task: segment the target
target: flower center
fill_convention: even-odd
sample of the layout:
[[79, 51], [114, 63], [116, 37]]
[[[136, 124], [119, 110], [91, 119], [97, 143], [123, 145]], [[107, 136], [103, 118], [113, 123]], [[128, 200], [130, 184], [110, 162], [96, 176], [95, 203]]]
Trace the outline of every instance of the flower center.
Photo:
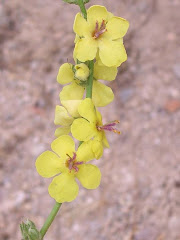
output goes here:
[[78, 166], [84, 163], [82, 162], [80, 162], [76, 161], [76, 153], [73, 153], [73, 157], [71, 157], [67, 154], [65, 154], [69, 157], [68, 158], [66, 162], [66, 166], [70, 171], [71, 172], [73, 170], [75, 170], [75, 172], [78, 172], [79, 169]]
[[103, 33], [107, 31], [106, 27], [106, 23], [105, 20], [102, 20], [101, 26], [98, 22], [99, 21], [96, 21], [95, 30], [93, 32], [92, 37], [96, 39], [100, 37]]
[[106, 131], [110, 131], [115, 133], [120, 134], [120, 130], [119, 132], [116, 128], [114, 128], [117, 124], [121, 123], [117, 120], [114, 121], [109, 123], [101, 126], [97, 126], [97, 130], [100, 131], [104, 131], [102, 130]]

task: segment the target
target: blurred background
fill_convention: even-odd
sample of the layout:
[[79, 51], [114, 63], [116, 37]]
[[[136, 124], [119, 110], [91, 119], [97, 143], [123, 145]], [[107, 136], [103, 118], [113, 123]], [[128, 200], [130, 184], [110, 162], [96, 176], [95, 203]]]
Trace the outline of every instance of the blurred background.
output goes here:
[[[81, 188], [78, 198], [74, 202], [62, 205], [61, 210], [51, 228], [47, 234], [44, 240], [95, 240], [180, 240], [180, 127], [179, 123], [180, 111], [180, 96], [179, 92], [180, 70], [180, 50], [177, 46], [180, 42], [180, 2], [176, 0], [91, 0], [87, 7], [96, 4], [103, 4], [116, 15], [130, 20], [130, 28], [124, 40], [128, 55], [128, 61], [121, 65], [116, 81], [109, 83], [115, 94], [115, 101], [101, 111], [105, 122], [117, 119], [121, 121], [119, 127], [122, 132], [120, 136], [109, 133], [108, 137], [111, 147], [105, 150], [103, 159], [95, 161], [102, 171], [102, 184], [97, 190], [89, 191]], [[27, 218], [35, 222], [38, 228], [42, 226], [54, 203], [48, 194], [47, 188], [51, 180], [41, 178], [37, 173], [34, 165], [37, 156], [45, 150], [50, 149], [50, 144], [54, 137], [55, 127], [53, 123], [55, 106], [59, 103], [59, 94], [61, 87], [56, 81], [59, 66], [67, 61], [71, 62], [74, 43], [74, 34], [72, 28], [75, 15], [79, 10], [77, 6], [65, 4], [60, 0], [36, 0], [26, 1], [16, 0], [10, 1], [0, 0], [0, 240], [21, 240], [18, 224]]]

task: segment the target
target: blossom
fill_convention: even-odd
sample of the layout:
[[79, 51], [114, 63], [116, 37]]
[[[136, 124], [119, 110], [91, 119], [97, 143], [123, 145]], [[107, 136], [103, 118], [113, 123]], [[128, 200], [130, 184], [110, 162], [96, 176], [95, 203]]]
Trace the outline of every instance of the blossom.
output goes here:
[[61, 102], [63, 106], [61, 106], [57, 105], [55, 111], [55, 116], [54, 123], [55, 125], [59, 125], [62, 127], [57, 128], [55, 132], [55, 136], [58, 137], [62, 135], [65, 135], [70, 133], [71, 125], [73, 123], [74, 119], [80, 116], [77, 110], [79, 103], [80, 105], [81, 100], [69, 100], [67, 101], [63, 101]]
[[119, 66], [123, 62], [127, 60], [127, 55], [123, 44], [121, 39], [123, 38], [127, 31], [129, 26], [129, 22], [122, 18], [113, 16], [111, 13], [109, 13], [105, 7], [96, 5], [89, 8], [87, 12], [87, 22], [80, 13], [77, 14], [74, 23], [74, 32], [79, 36], [76, 37], [75, 52], [74, 54], [79, 61], [84, 62], [88, 60], [92, 60], [96, 57], [97, 53], [98, 53], [101, 60], [103, 64], [109, 67], [114, 66]]
[[[75, 178], [79, 180], [83, 187], [90, 189], [94, 189], [98, 187], [100, 183], [101, 177], [101, 173], [97, 166], [88, 163], [86, 163], [94, 158], [94, 154], [92, 153], [90, 143], [82, 143], [79, 147], [77, 151], [75, 151], [75, 144], [72, 138], [67, 135], [63, 135], [56, 139], [52, 142], [51, 147], [52, 151], [45, 151], [37, 158], [36, 163], [36, 167], [37, 171], [42, 177], [49, 178], [54, 177], [48, 189], [50, 196], [60, 203], [65, 202], [70, 202], [76, 198], [78, 194], [79, 188]], [[58, 174], [61, 175], [54, 176]]]
[[103, 125], [102, 121], [102, 117], [100, 113], [96, 110], [92, 101], [90, 98], [87, 98], [81, 102], [78, 108], [78, 111], [81, 116], [81, 118], [75, 119], [72, 125], [71, 126], [71, 132], [73, 136], [74, 137], [80, 141], [83, 141], [88, 142], [88, 141], [92, 142], [92, 151], [94, 152], [96, 159], [98, 159], [102, 156], [104, 147], [109, 147], [109, 144], [106, 138], [105, 130], [106, 131], [112, 131], [117, 133], [121, 133], [113, 127], [120, 122], [116, 121], [112, 122], [108, 124]]
[[[71, 83], [63, 88], [60, 94], [60, 99], [61, 101], [65, 100], [82, 99], [85, 91], [86, 82], [89, 75], [89, 69], [86, 64], [82, 63], [74, 66], [72, 64], [64, 63], [60, 68], [58, 73], [57, 80], [60, 84], [66, 84]], [[95, 106], [100, 107], [108, 105], [109, 103], [113, 101], [114, 97], [114, 96], [113, 92], [111, 88], [98, 81], [98, 79], [110, 81], [114, 80], [117, 74], [117, 67], [108, 67], [102, 64], [100, 66], [97, 61], [94, 65], [94, 78], [93, 85], [92, 98], [95, 105]]]

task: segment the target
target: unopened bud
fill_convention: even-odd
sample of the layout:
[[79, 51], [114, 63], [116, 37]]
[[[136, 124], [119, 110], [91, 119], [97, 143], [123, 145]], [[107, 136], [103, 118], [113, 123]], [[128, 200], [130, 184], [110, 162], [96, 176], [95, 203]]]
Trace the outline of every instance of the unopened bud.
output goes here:
[[35, 224], [32, 221], [28, 220], [24, 223], [23, 221], [20, 225], [21, 232], [22, 234], [22, 238], [23, 236], [22, 240], [41, 240], [41, 237], [39, 232], [36, 228]]
[[87, 65], [83, 63], [79, 63], [81, 64], [78, 64], [74, 66], [75, 72], [75, 78], [76, 78], [81, 81], [87, 81], [88, 78], [90, 73], [89, 69]]

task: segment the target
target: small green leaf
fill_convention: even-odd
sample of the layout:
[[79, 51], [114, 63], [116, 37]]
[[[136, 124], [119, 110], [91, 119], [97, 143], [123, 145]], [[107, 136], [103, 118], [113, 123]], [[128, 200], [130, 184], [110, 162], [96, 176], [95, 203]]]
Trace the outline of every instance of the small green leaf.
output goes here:
[[20, 225], [20, 227], [22, 235], [23, 238], [21, 239], [26, 240], [40, 240], [41, 238], [39, 231], [37, 230], [35, 225], [32, 221], [28, 220], [27, 219], [26, 223], [22, 222]]

